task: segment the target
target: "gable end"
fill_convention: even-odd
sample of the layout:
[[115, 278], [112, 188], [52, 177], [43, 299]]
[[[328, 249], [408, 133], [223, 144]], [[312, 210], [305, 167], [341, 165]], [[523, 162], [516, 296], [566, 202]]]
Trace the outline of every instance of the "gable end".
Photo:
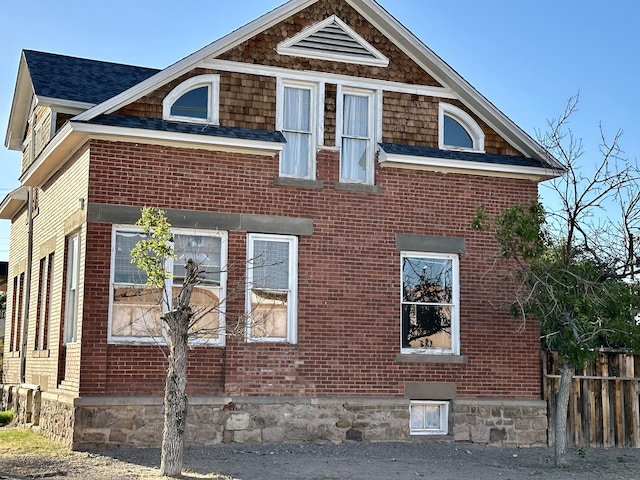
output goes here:
[[389, 59], [372, 46], [345, 23], [339, 19], [335, 14], [322, 21], [305, 29], [293, 37], [284, 41], [278, 45], [277, 50], [278, 54], [319, 59], [325, 60], [385, 67], [389, 66]]

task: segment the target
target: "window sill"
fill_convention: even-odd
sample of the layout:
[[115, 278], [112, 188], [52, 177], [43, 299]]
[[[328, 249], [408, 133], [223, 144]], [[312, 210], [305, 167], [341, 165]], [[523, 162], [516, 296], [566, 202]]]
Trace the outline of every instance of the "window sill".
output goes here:
[[378, 185], [370, 185], [354, 183], [344, 183], [340, 182], [334, 184], [334, 190], [356, 192], [361, 193], [382, 194], [382, 187]]
[[425, 354], [417, 354], [396, 354], [396, 362], [401, 363], [416, 363], [457, 364], [468, 364], [468, 357], [460, 355]]
[[47, 348], [46, 350], [33, 350], [32, 353], [32, 358], [46, 358], [50, 357], [50, 352]]
[[274, 177], [274, 185], [284, 186], [288, 186], [304, 188], [311, 188], [320, 189], [324, 187], [324, 182], [320, 181], [313, 180], [288, 177]]

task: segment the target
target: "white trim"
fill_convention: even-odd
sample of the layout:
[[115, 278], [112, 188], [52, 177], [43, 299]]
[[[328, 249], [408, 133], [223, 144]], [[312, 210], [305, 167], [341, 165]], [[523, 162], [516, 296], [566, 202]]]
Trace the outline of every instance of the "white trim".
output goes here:
[[398, 82], [316, 71], [297, 71], [284, 68], [265, 65], [249, 64], [225, 60], [213, 59], [205, 59], [198, 65], [204, 68], [227, 72], [251, 74], [272, 77], [281, 77], [289, 79], [310, 82], [323, 82], [331, 84], [340, 84], [350, 87], [374, 90], [378, 89], [391, 92], [413, 94], [448, 99], [457, 99], [458, 97], [452, 89], [440, 87], [409, 84]]
[[[309, 175], [304, 177], [299, 177], [282, 173], [282, 153], [286, 147], [286, 143], [280, 153], [280, 160], [279, 175], [284, 177], [297, 178], [302, 178], [312, 180], [316, 179], [317, 171], [316, 162], [319, 139], [324, 137], [324, 114], [320, 114], [324, 112], [324, 85], [316, 82], [305, 82], [277, 77], [276, 90], [276, 131], [284, 132], [284, 91], [285, 87], [305, 89], [310, 90], [310, 133], [311, 135], [309, 153], [308, 166]], [[321, 90], [323, 92], [322, 97], [320, 94]]]
[[[460, 277], [459, 254], [453, 254], [437, 253], [429, 252], [402, 251], [400, 257], [400, 336], [400, 354], [430, 355], [432, 354], [439, 355], [460, 355]], [[451, 316], [451, 349], [433, 348], [406, 348], [401, 345], [403, 344], [402, 311], [404, 302], [402, 289], [403, 285], [403, 260], [406, 258], [438, 259], [445, 260], [450, 260], [452, 263], [452, 290], [451, 307], [452, 311]]]
[[[245, 314], [246, 317], [245, 336], [247, 342], [259, 342], [264, 343], [287, 342], [293, 344], [297, 344], [297, 327], [298, 323], [297, 319], [298, 277], [298, 240], [297, 236], [269, 234], [247, 233], [247, 260]], [[251, 327], [253, 306], [251, 293], [253, 280], [254, 242], [257, 240], [272, 242], [287, 243], [289, 246], [289, 263], [288, 267], [289, 283], [289, 295], [287, 309], [287, 337], [253, 337]]]
[[53, 97], [35, 96], [37, 106], [46, 106], [62, 113], [78, 114], [96, 105], [92, 103], [58, 99]]
[[[276, 50], [278, 54], [340, 62], [374, 66], [388, 67], [389, 63], [389, 59], [376, 49], [338, 17], [333, 15], [314, 25], [307, 27], [293, 37], [283, 41], [277, 46]], [[337, 52], [328, 52], [295, 45], [335, 22], [341, 30], [368, 52], [370, 53], [372, 57], [366, 58], [361, 56], [344, 54]]]
[[[82, 249], [81, 239], [82, 239], [80, 232], [76, 232], [68, 236], [66, 266], [65, 289], [64, 335], [64, 345], [78, 342], [78, 325], [80, 290], [81, 283], [80, 278], [81, 253]], [[70, 301], [71, 291], [74, 291], [74, 299]]]
[[[472, 152], [484, 153], [484, 145], [485, 135], [482, 129], [473, 118], [468, 113], [456, 106], [443, 102], [439, 102], [439, 115], [438, 119], [439, 131], [439, 148], [445, 150], [467, 151]], [[445, 115], [456, 121], [467, 133], [472, 140], [473, 144], [473, 148], [467, 148], [444, 144], [444, 138], [445, 134], [444, 127], [444, 119]]]
[[388, 153], [381, 149], [377, 160], [382, 167], [391, 168], [402, 168], [433, 171], [444, 173], [454, 173], [514, 178], [522, 178], [540, 181], [549, 179], [561, 175], [560, 171], [548, 168], [498, 164], [486, 162], [478, 162], [438, 158], [434, 157], [405, 155]]
[[[163, 100], [163, 119], [177, 121], [193, 123], [199, 123], [219, 125], [219, 97], [220, 75], [216, 74], [207, 74], [192, 77], [176, 86]], [[207, 118], [192, 117], [175, 115], [171, 115], [171, 109], [174, 103], [185, 94], [192, 90], [205, 86], [208, 87], [208, 91]]]
[[[382, 135], [382, 111], [378, 110], [378, 106], [382, 104], [381, 92], [357, 88], [346, 87], [342, 85], [337, 85], [336, 106], [336, 136], [335, 134], [336, 147], [340, 149], [340, 169], [339, 178], [341, 183], [355, 183], [369, 185], [375, 185], [375, 158], [377, 145]], [[356, 182], [351, 179], [344, 178], [342, 174], [342, 146], [344, 123], [343, 117], [344, 113], [344, 95], [362, 96], [368, 98], [368, 128], [369, 136], [368, 140], [366, 178], [364, 182]]]
[[203, 149], [235, 153], [244, 153], [252, 155], [267, 155], [272, 157], [282, 150], [284, 143], [182, 133], [160, 131], [137, 128], [117, 127], [92, 124], [81, 122], [70, 121], [66, 123], [46, 146], [39, 156], [22, 174], [19, 180], [22, 184], [35, 186], [40, 185], [53, 175], [75, 151], [89, 139], [102, 139], [110, 141], [123, 141], [146, 142], [150, 144], [182, 148]]
[[[445, 401], [410, 400], [409, 409], [409, 417], [410, 435], [413, 436], [436, 435], [447, 435], [449, 432], [449, 420], [450, 402]], [[412, 429], [412, 419], [413, 407], [420, 407], [423, 406], [435, 406], [439, 407], [440, 419], [439, 417], [440, 429], [428, 429], [424, 428], [420, 429]]]

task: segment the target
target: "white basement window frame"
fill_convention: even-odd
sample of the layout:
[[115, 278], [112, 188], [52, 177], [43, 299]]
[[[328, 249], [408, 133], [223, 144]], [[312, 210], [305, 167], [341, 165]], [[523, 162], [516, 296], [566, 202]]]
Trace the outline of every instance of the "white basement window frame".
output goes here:
[[168, 120], [193, 123], [219, 125], [219, 104], [220, 74], [207, 74], [192, 77], [176, 86], [163, 100], [163, 119]]
[[[484, 132], [475, 120], [467, 112], [456, 106], [443, 102], [439, 102], [439, 148], [445, 150], [467, 151], [469, 152], [484, 153], [484, 145], [485, 137]], [[451, 137], [456, 137], [446, 130], [449, 129], [456, 130], [452, 133], [457, 133], [458, 139], [452, 141]], [[465, 137], [464, 141], [461, 141], [460, 136]]]
[[449, 431], [449, 418], [450, 402], [443, 401], [411, 400], [409, 408], [410, 428], [410, 435], [415, 436], [440, 435], [448, 435]]

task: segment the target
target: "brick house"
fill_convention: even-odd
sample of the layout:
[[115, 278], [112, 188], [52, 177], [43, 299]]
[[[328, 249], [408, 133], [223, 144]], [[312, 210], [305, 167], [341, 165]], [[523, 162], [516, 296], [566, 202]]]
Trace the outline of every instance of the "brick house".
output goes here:
[[189, 443], [439, 439], [517, 446], [546, 444], [546, 407], [541, 398], [539, 327], [533, 320], [521, 326], [500, 308], [512, 289], [503, 271], [490, 267], [498, 248], [490, 233], [473, 232], [470, 227], [475, 208], [483, 203], [492, 214], [513, 204], [537, 199], [537, 182], [556, 176], [562, 169], [542, 148], [373, 0], [292, 0], [165, 69], [158, 70], [32, 51], [22, 52], [5, 145], [23, 152], [21, 186], [1, 201], [0, 218], [12, 220], [4, 360], [5, 370], [4, 402], [14, 406], [21, 421], [38, 423], [46, 434], [76, 448], [158, 445], [162, 423], [162, 397], [166, 367], [158, 303], [129, 259], [130, 248], [142, 237], [135, 225], [143, 205], [164, 208], [174, 230], [177, 257], [169, 266], [178, 285], [186, 258], [197, 258], [205, 272], [194, 303], [219, 307], [203, 317], [189, 357]]

